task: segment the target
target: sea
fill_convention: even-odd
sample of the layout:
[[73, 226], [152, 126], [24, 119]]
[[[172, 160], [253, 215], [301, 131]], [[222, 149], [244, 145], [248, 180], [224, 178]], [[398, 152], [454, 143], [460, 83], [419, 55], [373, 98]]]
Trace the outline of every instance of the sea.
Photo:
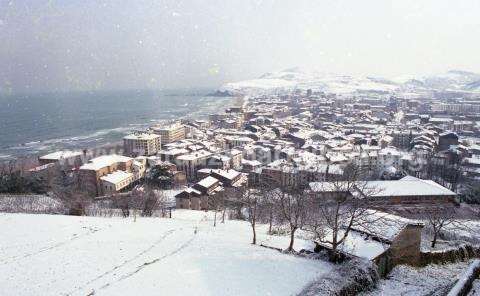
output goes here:
[[223, 97], [209, 96], [210, 90], [189, 90], [181, 90], [155, 91], [149, 90], [107, 91], [58, 93], [51, 93], [31, 95], [8, 95], [0, 96], [0, 161], [25, 156], [39, 155], [62, 149], [85, 149], [117, 143], [128, 133], [144, 130], [154, 124], [180, 119], [206, 119], [209, 114], [221, 112], [225, 109], [235, 104], [235, 99], [231, 97]]

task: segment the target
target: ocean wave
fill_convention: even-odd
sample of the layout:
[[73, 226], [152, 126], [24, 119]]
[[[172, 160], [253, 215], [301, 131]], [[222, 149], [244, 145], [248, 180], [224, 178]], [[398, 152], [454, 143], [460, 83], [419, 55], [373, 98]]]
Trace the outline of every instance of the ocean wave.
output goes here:
[[153, 116], [158, 116], [163, 118], [144, 118], [143, 122], [137, 123], [128, 123], [119, 127], [110, 128], [97, 130], [93, 132], [54, 138], [43, 140], [37, 140], [19, 144], [15, 144], [9, 147], [0, 149], [0, 158], [8, 158], [23, 155], [44, 153], [64, 149], [81, 149], [85, 148], [89, 149], [100, 146], [106, 145], [120, 141], [124, 135], [137, 130], [145, 130], [152, 125], [170, 122], [174, 119], [202, 118], [213, 112], [217, 112], [225, 108], [228, 104], [223, 100], [204, 98], [200, 99], [201, 103], [195, 104], [199, 107], [191, 110], [192, 104], [188, 103], [183, 108], [189, 108], [188, 112], [173, 110], [167, 110]]
[[101, 144], [105, 141], [112, 141], [108, 137], [109, 135], [116, 138], [120, 135], [120, 136], [139, 129], [139, 127], [145, 127], [144, 123], [139, 125], [120, 127], [109, 129], [104, 129], [88, 134], [73, 137], [55, 138], [42, 141], [34, 141], [23, 144], [10, 147], [5, 150], [16, 152], [25, 152], [32, 154], [34, 154], [61, 148], [78, 148], [89, 147], [88, 143], [93, 143], [96, 145]]

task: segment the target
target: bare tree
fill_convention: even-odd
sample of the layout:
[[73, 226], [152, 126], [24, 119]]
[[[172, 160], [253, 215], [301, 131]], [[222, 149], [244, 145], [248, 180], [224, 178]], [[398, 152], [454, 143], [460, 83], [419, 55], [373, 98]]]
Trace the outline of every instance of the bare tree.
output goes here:
[[[157, 201], [158, 208], [160, 209], [162, 217], [167, 217], [167, 213], [168, 203], [169, 199], [164, 190], [155, 190], [155, 194]], [[169, 217], [171, 218], [171, 207], [170, 209], [170, 213]]]
[[330, 249], [330, 260], [336, 263], [339, 259], [339, 248], [346, 240], [351, 231], [356, 227], [361, 228], [368, 228], [367, 224], [376, 222], [374, 217], [375, 212], [370, 209], [374, 204], [372, 195], [382, 189], [370, 187], [367, 182], [360, 180], [362, 172], [360, 168], [354, 164], [350, 164], [344, 170], [343, 174], [335, 179], [327, 182], [320, 182], [315, 184], [311, 193], [310, 208], [308, 219], [307, 227], [314, 235], [316, 240], [327, 245]]
[[131, 202], [134, 213], [135, 219], [137, 211], [140, 211], [142, 217], [151, 217], [155, 213], [159, 211], [163, 217], [166, 215], [166, 206], [167, 198], [163, 191], [155, 190], [150, 186], [144, 185], [142, 186], [138, 186], [132, 190], [132, 202]]
[[469, 204], [480, 204], [480, 183], [476, 180], [468, 180], [465, 185], [462, 200], [463, 201]]
[[276, 190], [276, 201], [278, 204], [278, 214], [280, 221], [288, 225], [290, 232], [290, 242], [287, 251], [293, 251], [295, 236], [296, 231], [304, 226], [307, 220], [309, 207], [309, 200], [303, 187], [293, 186], [295, 187], [287, 187]]
[[34, 174], [28, 171], [29, 166], [26, 160], [23, 159], [0, 162], [0, 192], [5, 193], [32, 193], [43, 194], [48, 191], [48, 179], [46, 175]]
[[59, 200], [64, 204], [67, 209], [69, 215], [81, 216], [85, 214], [85, 211], [88, 205], [91, 204], [92, 200], [88, 195], [81, 191], [70, 188], [66, 190], [53, 190], [53, 197]]
[[150, 217], [153, 215], [154, 211], [158, 209], [159, 207], [159, 201], [156, 196], [155, 192], [149, 188], [146, 188], [145, 191], [142, 208], [142, 216], [146, 217]]
[[240, 212], [242, 208], [247, 209], [247, 217], [246, 217], [250, 224], [252, 229], [252, 244], [256, 244], [257, 238], [257, 234], [256, 229], [259, 211], [259, 205], [261, 198], [260, 192], [256, 189], [251, 188], [247, 187], [240, 187], [235, 189], [233, 192], [234, 194], [234, 198], [238, 201], [241, 206]]
[[132, 198], [130, 195], [122, 196], [115, 196], [115, 194], [112, 198], [113, 200], [113, 204], [115, 208], [119, 208], [121, 210], [123, 218], [128, 218], [130, 215], [130, 209], [132, 205]]
[[261, 221], [269, 225], [268, 230], [268, 234], [272, 234], [272, 230], [274, 222], [276, 215], [277, 206], [276, 201], [276, 191], [275, 186], [269, 183], [262, 182], [258, 188], [262, 197], [260, 205], [260, 213], [259, 217], [263, 220]]
[[230, 188], [225, 188], [225, 200], [226, 206], [225, 204], [225, 209], [227, 208], [227, 204], [228, 202], [229, 214], [229, 219], [233, 219], [246, 220], [246, 218], [242, 210], [244, 206], [242, 202], [242, 197], [244, 188], [232, 187], [228, 187]]
[[[208, 200], [209, 208], [214, 211], [214, 225], [212, 226], [216, 227], [217, 221], [217, 213], [220, 211], [224, 213], [225, 207], [225, 193], [224, 191], [220, 191], [215, 194], [208, 197]], [[224, 215], [223, 213], [222, 221], [224, 221]]]
[[441, 232], [450, 226], [455, 226], [456, 231], [460, 229], [468, 230], [468, 226], [466, 225], [467, 219], [460, 218], [460, 214], [454, 206], [446, 205], [438, 206], [432, 206], [428, 208], [423, 210], [420, 216], [426, 223], [428, 228], [431, 232], [432, 236], [431, 245], [432, 249], [436, 247], [437, 241]]

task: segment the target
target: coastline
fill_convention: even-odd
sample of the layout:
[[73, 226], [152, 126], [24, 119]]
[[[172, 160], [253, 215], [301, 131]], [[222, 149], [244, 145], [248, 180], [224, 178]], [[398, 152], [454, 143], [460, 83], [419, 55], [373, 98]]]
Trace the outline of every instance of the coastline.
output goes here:
[[[57, 138], [51, 138], [43, 140], [33, 141], [0, 149], [0, 162], [6, 162], [16, 160], [20, 162], [37, 160], [38, 156], [50, 153], [51, 152], [61, 150], [82, 150], [93, 151], [104, 150], [111, 151], [112, 149], [121, 148], [123, 136], [135, 131], [140, 131], [145, 130], [152, 125], [164, 123], [179, 120], [194, 120], [206, 118], [209, 114], [216, 113], [223, 113], [229, 107], [242, 105], [244, 101], [242, 97], [237, 96], [233, 97], [222, 97], [219, 103], [192, 106], [186, 106], [192, 109], [188, 114], [175, 116], [169, 118], [159, 119], [145, 119], [144, 121], [136, 123], [130, 123], [123, 126], [114, 126], [109, 129], [100, 129], [87, 134], [77, 135], [72, 134], [65, 137]], [[202, 98], [208, 98], [203, 95]]]

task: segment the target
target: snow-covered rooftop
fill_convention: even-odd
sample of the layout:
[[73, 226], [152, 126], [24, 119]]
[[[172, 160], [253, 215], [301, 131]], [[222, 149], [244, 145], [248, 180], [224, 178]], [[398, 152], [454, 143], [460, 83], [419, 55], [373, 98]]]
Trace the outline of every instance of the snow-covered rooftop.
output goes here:
[[366, 187], [373, 189], [371, 193], [372, 197], [397, 196], [454, 196], [457, 194], [452, 191], [446, 188], [431, 180], [423, 180], [420, 179], [416, 180], [402, 180], [380, 181], [368, 181]]
[[209, 176], [199, 181], [197, 184], [205, 188], [209, 188], [218, 182], [219, 182], [219, 180], [211, 176]]
[[131, 173], [119, 170], [101, 177], [100, 179], [103, 181], [108, 182], [113, 184], [117, 184], [121, 182], [125, 181], [133, 177], [133, 174]]
[[239, 176], [241, 173], [235, 170], [231, 169], [227, 170], [214, 170], [212, 171], [219, 175], [227, 179], [232, 180]]
[[81, 156], [83, 153], [79, 151], [71, 151], [67, 150], [65, 151], [59, 151], [48, 154], [41, 157], [38, 159], [45, 160], [54, 160], [67, 159], [75, 157]]
[[[358, 186], [360, 190], [367, 190], [370, 197], [415, 196], [454, 196], [457, 194], [446, 188], [431, 180], [414, 179], [410, 178], [398, 180], [376, 181], [358, 182]], [[351, 183], [333, 182], [312, 182], [310, 185], [310, 189], [317, 192], [326, 192], [350, 190], [354, 188]]]
[[198, 159], [201, 159], [209, 156], [213, 154], [212, 153], [206, 150], [198, 150], [200, 151], [196, 151], [193, 153], [182, 155], [176, 158], [179, 160], [190, 161]]
[[124, 137], [124, 139], [133, 140], [151, 140], [160, 138], [160, 136], [155, 134], [149, 133], [134, 133]]
[[105, 167], [110, 166], [116, 163], [118, 163], [127, 162], [132, 160], [132, 158], [124, 156], [113, 154], [111, 155], [104, 155], [90, 160], [89, 163], [85, 164], [80, 167], [80, 170], [98, 170]]

